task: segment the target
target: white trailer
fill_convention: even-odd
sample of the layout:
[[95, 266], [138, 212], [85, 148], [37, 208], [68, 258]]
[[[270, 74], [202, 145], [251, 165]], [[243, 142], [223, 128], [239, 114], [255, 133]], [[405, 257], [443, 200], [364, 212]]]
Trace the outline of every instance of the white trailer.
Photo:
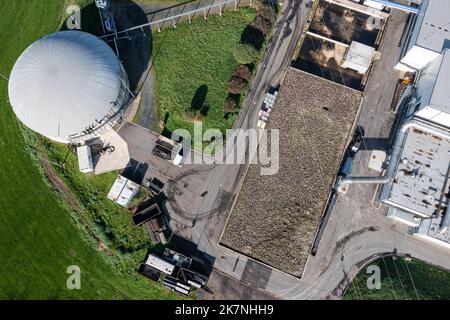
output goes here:
[[140, 186], [136, 183], [130, 180], [128, 180], [119, 197], [116, 202], [120, 205], [126, 208], [128, 207], [131, 201], [134, 197], [140, 190]]
[[120, 175], [119, 174], [113, 185], [110, 191], [107, 196], [107, 198], [126, 208], [128, 207], [131, 201], [134, 197], [140, 190], [140, 185]]
[[77, 148], [77, 154], [78, 158], [79, 170], [84, 173], [89, 173], [94, 171], [94, 166], [92, 156], [91, 148], [86, 145], [84, 145]]
[[122, 176], [120, 174], [116, 179], [110, 191], [107, 196], [107, 198], [115, 202], [119, 199], [120, 195], [122, 192], [128, 180]]

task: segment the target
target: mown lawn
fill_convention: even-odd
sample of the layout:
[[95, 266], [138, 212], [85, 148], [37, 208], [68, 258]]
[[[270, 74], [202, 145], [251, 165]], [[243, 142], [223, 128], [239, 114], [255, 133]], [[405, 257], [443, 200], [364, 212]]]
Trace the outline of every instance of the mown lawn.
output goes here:
[[398, 258], [386, 257], [378, 260], [371, 264], [379, 266], [381, 273], [381, 290], [369, 290], [367, 287], [367, 280], [370, 275], [366, 273], [366, 269], [362, 270], [348, 288], [344, 300], [438, 300], [450, 298], [450, 273], [420, 261], [416, 260], [407, 261], [403, 258]]
[[[158, 109], [160, 118], [167, 120], [166, 129], [170, 132], [180, 128], [189, 130], [193, 134], [193, 120], [202, 121], [203, 129], [214, 128], [220, 129], [224, 133], [227, 128], [231, 128], [235, 119], [234, 115], [225, 120], [223, 107], [227, 94], [227, 84], [237, 64], [233, 56], [233, 50], [236, 44], [240, 41], [243, 30], [255, 18], [255, 10], [248, 8], [243, 8], [238, 11], [226, 11], [223, 16], [215, 15], [210, 15], [206, 21], [201, 17], [195, 18], [191, 24], [184, 22], [178, 24], [176, 29], [169, 27], [163, 29], [161, 33], [153, 32], [153, 59], [156, 91], [155, 104]], [[199, 111], [194, 116], [190, 111], [193, 98], [199, 91], [203, 93], [206, 110], [203, 115]]]
[[[140, 277], [135, 273], [123, 272], [119, 274], [118, 269], [126, 270], [132, 266], [115, 265], [114, 260], [107, 258], [96, 249], [95, 242], [83, 240], [87, 235], [75, 226], [74, 216], [67, 204], [51, 191], [34, 159], [30, 155], [24, 137], [33, 142], [34, 136], [28, 133], [24, 134], [8, 103], [7, 82], [0, 78], [0, 172], [0, 265], [0, 299], [105, 299], [138, 298], [151, 299], [176, 297], [159, 286]], [[65, 5], [75, 1], [51, 0], [0, 0], [0, 72], [8, 76], [18, 55], [30, 44], [43, 35], [58, 30], [63, 20]], [[81, 270], [81, 290], [67, 290], [66, 285], [66, 268], [71, 265], [78, 265]], [[82, 189], [86, 191], [92, 191], [99, 185], [109, 183], [110, 175], [88, 185], [93, 189]], [[124, 227], [124, 233], [127, 225], [119, 222], [117, 228]], [[119, 215], [125, 213], [117, 211], [110, 213]], [[118, 238], [118, 243], [126, 241]], [[135, 245], [134, 240], [127, 240]], [[101, 193], [96, 197], [103, 198]], [[91, 2], [83, 0], [84, 4]], [[119, 221], [128, 218], [124, 216]]]

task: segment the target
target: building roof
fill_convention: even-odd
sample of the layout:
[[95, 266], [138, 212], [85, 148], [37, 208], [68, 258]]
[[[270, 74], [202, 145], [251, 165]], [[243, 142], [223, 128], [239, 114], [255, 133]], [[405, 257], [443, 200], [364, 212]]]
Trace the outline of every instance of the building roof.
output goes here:
[[440, 231], [440, 227], [442, 222], [443, 216], [439, 215], [431, 219], [423, 219], [420, 224], [420, 225], [416, 232], [418, 234], [427, 236], [436, 241], [437, 243], [449, 246], [450, 244], [450, 234], [448, 230], [442, 234]]
[[[450, 80], [450, 50], [447, 49], [443, 54], [443, 58], [440, 67], [430, 102], [431, 106], [436, 109], [450, 114], [450, 92], [449, 88]], [[449, 15], [450, 17], [450, 10]]]
[[118, 76], [121, 69], [120, 63], [114, 52], [105, 42], [90, 34], [78, 31], [64, 31], [47, 35], [30, 45], [19, 57], [12, 70], [9, 82], [9, 99], [12, 107], [18, 118], [28, 127], [37, 132], [50, 138], [65, 141], [67, 136], [81, 132], [91, 125], [104, 118], [111, 110], [117, 108], [111, 103], [116, 101], [120, 92], [121, 82]]
[[422, 9], [419, 14], [419, 19], [421, 19], [421, 23], [420, 28], [416, 42], [416, 44], [427, 49], [441, 53], [444, 47], [450, 48], [450, 0], [423, 0]]
[[449, 173], [449, 168], [450, 140], [438, 137], [428, 132], [413, 128], [408, 133], [389, 197], [388, 202], [400, 208], [405, 211], [425, 217], [430, 217], [437, 213], [442, 207], [446, 205], [446, 195], [449, 189], [450, 179], [448, 179]]
[[359, 72], [364, 75], [369, 68], [375, 51], [374, 48], [363, 44], [353, 40], [347, 52], [343, 66], [345, 68], [349, 68]]
[[446, 49], [440, 57], [435, 60], [427, 69], [425, 74], [421, 78], [418, 87], [418, 93], [421, 97], [423, 109], [419, 110], [416, 116], [446, 127], [450, 127], [450, 91], [447, 86], [450, 82], [450, 50]]

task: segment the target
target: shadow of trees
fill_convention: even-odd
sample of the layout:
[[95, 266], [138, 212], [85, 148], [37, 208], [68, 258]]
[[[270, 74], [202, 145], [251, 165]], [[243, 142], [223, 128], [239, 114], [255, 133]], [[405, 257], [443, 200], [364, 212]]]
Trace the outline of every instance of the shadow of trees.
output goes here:
[[208, 86], [205, 84], [198, 87], [191, 101], [191, 104], [189, 109], [188, 110], [188, 115], [192, 118], [196, 116], [199, 112], [203, 117], [206, 117], [210, 108], [209, 104], [205, 103], [208, 92]]
[[195, 111], [197, 111], [201, 109], [204, 105], [208, 91], [208, 86], [204, 84], [205, 85], [201, 85], [196, 91], [192, 99], [190, 108]]
[[[117, 41], [118, 55], [128, 75], [130, 86], [130, 90], [135, 92], [140, 91], [143, 83], [149, 75], [149, 65], [152, 52], [152, 32], [150, 27], [146, 27], [141, 29], [131, 31], [125, 34], [121, 34]], [[140, 6], [130, 0], [112, 0], [111, 3], [110, 11], [114, 19], [117, 31], [121, 31], [134, 26], [144, 24], [149, 22], [145, 13]], [[90, 33], [99, 37], [104, 35], [99, 12], [94, 2], [82, 8], [80, 13], [81, 17], [80, 27], [82, 31]], [[116, 48], [112, 37], [108, 37], [106, 42], [116, 53]], [[68, 31], [67, 22], [71, 23], [72, 19], [69, 17], [63, 24], [60, 31]]]

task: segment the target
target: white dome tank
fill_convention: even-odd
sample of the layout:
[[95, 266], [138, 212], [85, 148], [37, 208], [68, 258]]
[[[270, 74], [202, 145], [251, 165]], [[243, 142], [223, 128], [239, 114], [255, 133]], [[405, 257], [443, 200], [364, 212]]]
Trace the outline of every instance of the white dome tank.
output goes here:
[[108, 131], [121, 120], [122, 113], [129, 103], [128, 78], [124, 69], [115, 53], [106, 43], [95, 36], [88, 33], [77, 31], [62, 31], [45, 36], [32, 44], [23, 52], [16, 62], [11, 73], [9, 83], [9, 101], [15, 113], [22, 123], [31, 129], [55, 141], [66, 143], [78, 143], [100, 136]]

